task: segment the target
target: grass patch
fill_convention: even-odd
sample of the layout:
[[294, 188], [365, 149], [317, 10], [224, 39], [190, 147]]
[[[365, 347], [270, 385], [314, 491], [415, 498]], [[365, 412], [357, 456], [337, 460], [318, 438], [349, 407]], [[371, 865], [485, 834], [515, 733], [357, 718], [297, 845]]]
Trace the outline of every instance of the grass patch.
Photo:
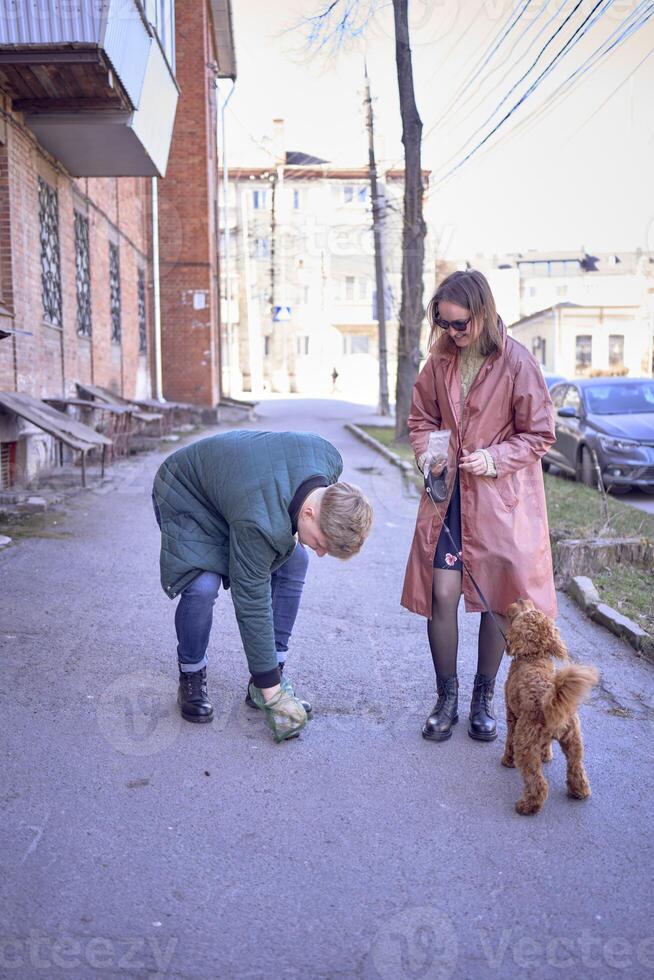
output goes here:
[[382, 444], [390, 449], [403, 459], [414, 462], [414, 454], [409, 441], [396, 441], [394, 429], [392, 426], [377, 426], [359, 425], [358, 427]]
[[652, 597], [654, 593], [654, 570], [621, 564], [594, 574], [593, 580], [603, 602], [637, 622], [647, 632], [654, 635], [654, 611]]
[[33, 514], [6, 514], [0, 518], [0, 534], [11, 537], [14, 542], [28, 538], [63, 539], [72, 537], [72, 532], [62, 530], [60, 526], [62, 522], [62, 513], [48, 512], [37, 512]]
[[[598, 491], [570, 479], [550, 474], [544, 474], [545, 488], [550, 529], [555, 537], [584, 538], [598, 535], [604, 528], [604, 515], [601, 497]], [[608, 500], [609, 516], [609, 524], [608, 535], [618, 537], [645, 537], [654, 540], [654, 515], [648, 514], [609, 496]]]
[[[359, 425], [358, 427], [395, 453], [402, 459], [415, 465], [415, 456], [409, 441], [396, 441], [393, 427]], [[420, 492], [424, 486], [424, 482], [417, 469], [413, 472], [408, 474], [409, 478], [415, 485]]]

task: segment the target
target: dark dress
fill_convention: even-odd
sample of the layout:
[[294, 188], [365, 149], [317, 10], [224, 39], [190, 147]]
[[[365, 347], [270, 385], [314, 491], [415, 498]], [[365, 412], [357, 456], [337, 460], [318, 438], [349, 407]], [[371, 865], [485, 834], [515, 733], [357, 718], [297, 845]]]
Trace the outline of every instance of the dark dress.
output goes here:
[[433, 567], [439, 569], [462, 570], [462, 565], [457, 553], [461, 551], [461, 506], [459, 482], [457, 477], [445, 518], [445, 522], [449, 528], [452, 537], [456, 546], [456, 553], [446, 532], [444, 526], [440, 533], [433, 562]]

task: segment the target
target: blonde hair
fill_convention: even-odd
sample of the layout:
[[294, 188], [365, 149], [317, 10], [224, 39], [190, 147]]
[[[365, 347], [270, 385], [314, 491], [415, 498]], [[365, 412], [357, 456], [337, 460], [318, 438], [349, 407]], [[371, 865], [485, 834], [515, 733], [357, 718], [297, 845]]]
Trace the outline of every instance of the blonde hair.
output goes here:
[[370, 531], [373, 517], [372, 507], [360, 488], [345, 482], [339, 482], [326, 488], [320, 502], [318, 522], [327, 544], [328, 553], [334, 557], [346, 559], [358, 553]]
[[457, 347], [446, 332], [440, 329], [436, 322], [439, 302], [448, 301], [467, 309], [472, 317], [472, 335], [482, 354], [488, 355], [496, 351], [502, 353], [504, 344], [502, 333], [498, 324], [498, 316], [494, 298], [486, 277], [478, 270], [456, 271], [444, 279], [432, 297], [427, 307], [427, 317], [430, 328], [429, 347], [435, 346], [435, 350], [444, 351]]

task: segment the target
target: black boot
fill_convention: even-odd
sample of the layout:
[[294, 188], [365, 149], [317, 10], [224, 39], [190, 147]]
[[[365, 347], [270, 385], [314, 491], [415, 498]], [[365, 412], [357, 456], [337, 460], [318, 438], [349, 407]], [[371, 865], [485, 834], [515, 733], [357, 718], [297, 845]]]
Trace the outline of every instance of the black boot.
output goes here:
[[493, 705], [493, 698], [495, 679], [481, 674], [475, 675], [470, 711], [468, 733], [471, 737], [478, 740], [489, 741], [496, 739], [497, 735], [497, 730]]
[[423, 738], [436, 741], [442, 741], [450, 738], [452, 733], [452, 727], [458, 720], [458, 680], [456, 674], [450, 677], [442, 679], [437, 678], [437, 688], [438, 700], [422, 729]]
[[[258, 705], [253, 700], [250, 695], [249, 689], [252, 678], [251, 676], [246, 693], [245, 702], [249, 707], [258, 710], [260, 710]], [[309, 718], [312, 714], [312, 705], [307, 701], [298, 698]], [[280, 675], [283, 673], [285, 662], [280, 662], [279, 665]]]
[[206, 674], [206, 667], [197, 671], [189, 672], [179, 671], [178, 703], [183, 718], [189, 722], [198, 723], [204, 723], [211, 722], [213, 718], [213, 706], [208, 696]]

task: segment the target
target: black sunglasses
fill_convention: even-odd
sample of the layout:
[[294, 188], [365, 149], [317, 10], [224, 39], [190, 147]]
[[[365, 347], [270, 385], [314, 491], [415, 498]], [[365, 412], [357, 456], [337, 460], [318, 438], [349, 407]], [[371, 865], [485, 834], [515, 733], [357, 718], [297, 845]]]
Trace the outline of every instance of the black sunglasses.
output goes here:
[[439, 316], [435, 316], [434, 321], [435, 325], [446, 331], [452, 328], [458, 332], [462, 332], [466, 330], [471, 321], [471, 317], [464, 321], [462, 320], [449, 321], [445, 320]]

